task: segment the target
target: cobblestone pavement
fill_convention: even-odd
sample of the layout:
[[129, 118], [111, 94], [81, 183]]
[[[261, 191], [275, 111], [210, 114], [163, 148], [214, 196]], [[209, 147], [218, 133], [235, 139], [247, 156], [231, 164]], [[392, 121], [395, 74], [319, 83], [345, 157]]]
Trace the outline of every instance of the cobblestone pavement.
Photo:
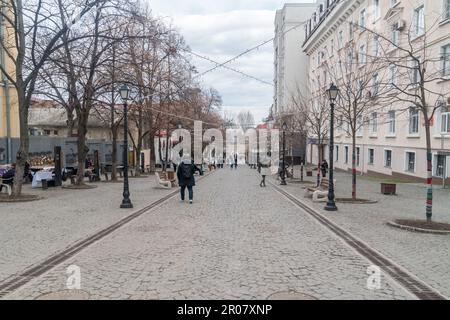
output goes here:
[[[76, 241], [100, 230], [131, 213], [127, 210], [119, 209], [122, 198], [123, 183], [105, 183], [99, 182], [96, 189], [86, 190], [66, 190], [59, 188], [51, 188], [45, 191], [38, 189], [31, 189], [30, 185], [24, 185], [24, 193], [39, 194], [46, 199], [27, 203], [0, 203], [0, 218], [2, 222], [0, 226], [0, 280], [21, 271], [28, 266], [44, 259], [53, 253], [62, 249]], [[167, 190], [154, 188], [155, 184], [154, 177], [130, 179], [131, 198], [136, 209], [142, 208], [169, 193]]]
[[[313, 203], [311, 199], [304, 198], [304, 190], [302, 185], [290, 183], [284, 189], [323, 214], [332, 221], [363, 240], [369, 245], [404, 267], [444, 295], [450, 298], [450, 236], [415, 233], [407, 231], [396, 229], [386, 225], [387, 222], [400, 218], [413, 219], [425, 219], [425, 203], [426, 193], [425, 186], [421, 184], [397, 184], [397, 196], [385, 196], [381, 194], [380, 184], [381, 180], [358, 176], [357, 184], [358, 197], [378, 201], [378, 203], [370, 205], [337, 204], [339, 211], [335, 213], [323, 211], [324, 203]], [[434, 194], [434, 217], [435, 221], [450, 223], [450, 189], [442, 190], [442, 187], [435, 187]], [[336, 197], [351, 197], [351, 175], [343, 172], [337, 172], [335, 179], [337, 180]], [[295, 171], [295, 176], [299, 178], [299, 171]], [[308, 178], [311, 182], [317, 177]]]
[[271, 188], [259, 188], [259, 178], [254, 171], [242, 166], [236, 171], [222, 169], [200, 181], [195, 189], [194, 204], [182, 203], [177, 199], [172, 199], [128, 224], [5, 297], [7, 299], [33, 299], [45, 294], [66, 289], [67, 276], [66, 271], [69, 264], [81, 267], [81, 289], [89, 293], [91, 299], [265, 299], [276, 293], [292, 291], [313, 296], [319, 299], [412, 299], [410, 295], [387, 277], [382, 277], [381, 290], [367, 290], [367, 268], [371, 264], [308, 215], [280, 196]]

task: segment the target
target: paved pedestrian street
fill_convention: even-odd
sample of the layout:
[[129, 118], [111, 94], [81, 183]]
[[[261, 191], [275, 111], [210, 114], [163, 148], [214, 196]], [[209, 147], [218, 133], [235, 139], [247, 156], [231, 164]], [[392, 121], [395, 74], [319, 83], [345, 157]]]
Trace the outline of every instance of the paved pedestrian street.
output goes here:
[[[415, 299], [416, 297], [386, 274], [382, 273], [380, 287], [368, 287], [368, 268], [373, 264], [303, 210], [277, 192], [269, 184], [267, 188], [259, 188], [259, 176], [256, 171], [240, 165], [238, 170], [223, 169], [215, 171], [198, 182], [194, 190], [194, 204], [182, 203], [177, 195], [87, 246], [69, 258], [54, 266], [3, 296], [3, 299], [35, 299], [51, 293], [56, 295], [66, 289], [71, 275], [69, 266], [80, 267], [81, 291], [91, 299], [260, 299], [308, 297], [318, 299]], [[153, 179], [137, 179], [131, 183], [146, 184], [149, 202], [154, 202]], [[9, 270], [16, 268], [15, 274], [20, 276], [24, 263], [14, 265], [14, 260], [8, 260]], [[51, 246], [52, 239], [42, 236], [41, 246]], [[15, 253], [20, 256], [23, 249], [18, 243]], [[19, 239], [21, 232], [18, 226], [13, 232]], [[11, 248], [2, 248], [8, 252], [12, 252]]]

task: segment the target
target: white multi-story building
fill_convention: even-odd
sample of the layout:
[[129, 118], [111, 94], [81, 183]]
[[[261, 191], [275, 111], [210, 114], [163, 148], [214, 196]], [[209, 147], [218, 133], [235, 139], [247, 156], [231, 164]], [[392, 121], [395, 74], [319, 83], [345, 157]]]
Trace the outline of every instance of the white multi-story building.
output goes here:
[[305, 39], [304, 29], [304, 25], [316, 8], [318, 3], [288, 3], [281, 9], [276, 11], [275, 26], [274, 51], [274, 88], [273, 116], [278, 117], [289, 109], [290, 100], [299, 87], [302, 91], [307, 88], [306, 77], [309, 60], [307, 55], [303, 53], [301, 47]]
[[[367, 104], [358, 115], [355, 154], [357, 171], [361, 173], [422, 181], [427, 177], [427, 157], [424, 115], [411, 98], [416, 93], [420, 100], [419, 79], [423, 78], [422, 73], [428, 77], [425, 85], [428, 113], [430, 117], [433, 173], [434, 178], [448, 177], [450, 173], [450, 162], [444, 152], [450, 152], [450, 0], [327, 0], [315, 13], [305, 27], [305, 41], [302, 48], [310, 59], [308, 76], [312, 102], [322, 97], [331, 82], [341, 83], [341, 94], [353, 94], [359, 91], [358, 87], [343, 87], [341, 79], [350, 77], [342, 73], [342, 67], [351, 69], [355, 79], [361, 78], [361, 92]], [[342, 122], [342, 115], [336, 114], [334, 162], [337, 168], [348, 170], [352, 167], [352, 137], [348, 132], [348, 123]], [[318, 162], [318, 146], [312, 146], [312, 162]], [[416, 69], [417, 59], [427, 59], [427, 63]], [[380, 64], [374, 67], [367, 67], [371, 63]], [[329, 152], [326, 146], [325, 158]], [[409, 47], [413, 54], [408, 54]], [[403, 70], [398, 69], [403, 63]]]
[[[284, 5], [284, 7], [276, 12], [275, 23], [274, 54], [274, 97], [271, 112], [274, 121], [280, 125], [284, 121], [288, 121], [293, 96], [298, 94], [299, 89], [304, 94], [308, 87], [306, 78], [309, 68], [308, 66], [309, 60], [306, 54], [302, 50], [302, 45], [305, 39], [304, 26], [306, 22], [317, 7], [318, 2], [312, 3], [289, 3]], [[305, 152], [305, 145], [304, 138], [297, 135], [290, 146], [288, 151], [289, 155], [293, 155], [297, 159], [303, 157]]]

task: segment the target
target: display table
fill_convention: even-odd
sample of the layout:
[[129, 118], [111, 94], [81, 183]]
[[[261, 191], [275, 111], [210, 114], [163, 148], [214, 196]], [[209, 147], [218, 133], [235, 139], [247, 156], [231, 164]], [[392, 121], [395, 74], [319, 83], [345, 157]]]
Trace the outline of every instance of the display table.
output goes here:
[[50, 181], [54, 180], [53, 175], [54, 174], [50, 171], [46, 171], [42, 170], [40, 171], [38, 171], [33, 175], [32, 188], [35, 188], [42, 187], [42, 180]]

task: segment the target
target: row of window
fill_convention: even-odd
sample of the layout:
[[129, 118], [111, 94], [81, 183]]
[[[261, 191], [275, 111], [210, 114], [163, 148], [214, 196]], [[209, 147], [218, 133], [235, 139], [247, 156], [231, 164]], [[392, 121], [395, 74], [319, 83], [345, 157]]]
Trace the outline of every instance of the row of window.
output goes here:
[[[419, 110], [415, 108], [409, 108], [408, 127], [408, 133], [411, 135], [415, 135], [419, 133]], [[388, 131], [388, 135], [395, 135], [397, 131], [397, 120], [396, 118], [397, 112], [393, 110], [387, 113], [386, 123]], [[450, 110], [446, 110], [440, 113], [440, 133], [445, 134], [450, 133]], [[379, 126], [378, 123], [378, 118], [379, 116], [377, 112], [372, 112], [369, 118], [369, 132], [373, 135], [377, 134]], [[359, 116], [357, 123], [357, 132], [359, 135], [362, 133], [363, 125], [364, 125], [362, 116]], [[341, 116], [337, 122], [337, 129], [338, 131], [342, 130], [343, 122], [343, 117]], [[349, 131], [349, 128], [346, 129]]]
[[[437, 177], [442, 177], [445, 171], [447, 170], [446, 165], [446, 157], [443, 155], [434, 155], [434, 164], [433, 166], [434, 170], [433, 175]], [[405, 154], [405, 164], [404, 168], [406, 172], [415, 173], [416, 171], [416, 152], [407, 151]], [[393, 151], [389, 149], [385, 149], [384, 152], [384, 160], [383, 158], [385, 168], [392, 169]], [[375, 165], [375, 149], [369, 147], [368, 152], [368, 165]], [[361, 148], [356, 146], [355, 159], [357, 168], [360, 166], [361, 152]], [[349, 164], [349, 147], [345, 145], [344, 150], [344, 164]], [[335, 162], [339, 163], [340, 150], [340, 146], [335, 146]]]
[[[414, 35], [418, 37], [425, 33], [425, 7], [423, 4], [414, 9], [412, 28]], [[441, 48], [442, 72], [444, 76], [450, 75], [450, 44]], [[399, 36], [402, 26], [402, 22], [397, 21], [392, 24], [391, 28], [390, 40], [395, 48], [399, 44]], [[372, 51], [372, 56], [375, 57], [379, 56], [380, 50], [380, 44], [379, 37], [377, 36], [373, 38]], [[367, 49], [366, 45], [361, 45], [359, 48], [359, 64], [365, 64], [367, 59]], [[443, 11], [443, 19], [450, 19], [450, 0], [444, 0]], [[366, 28], [367, 15], [367, 11], [365, 8], [360, 11], [359, 24], [362, 28]], [[373, 0], [374, 14], [374, 20], [377, 20], [380, 16], [380, 0]], [[317, 64], [319, 67], [325, 59], [325, 53], [329, 50], [326, 46], [317, 54]], [[343, 48], [344, 36], [343, 29], [338, 34], [338, 41], [339, 48]], [[412, 75], [413, 83], [419, 83], [418, 70], [414, 70]], [[353, 63], [353, 52], [350, 50], [348, 54], [348, 63]], [[354, 23], [350, 23], [350, 39], [353, 38]], [[332, 38], [331, 43], [331, 53], [334, 53], [334, 41]], [[392, 1], [390, 6], [395, 6], [399, 1]], [[391, 74], [391, 79], [395, 77], [395, 69]]]

